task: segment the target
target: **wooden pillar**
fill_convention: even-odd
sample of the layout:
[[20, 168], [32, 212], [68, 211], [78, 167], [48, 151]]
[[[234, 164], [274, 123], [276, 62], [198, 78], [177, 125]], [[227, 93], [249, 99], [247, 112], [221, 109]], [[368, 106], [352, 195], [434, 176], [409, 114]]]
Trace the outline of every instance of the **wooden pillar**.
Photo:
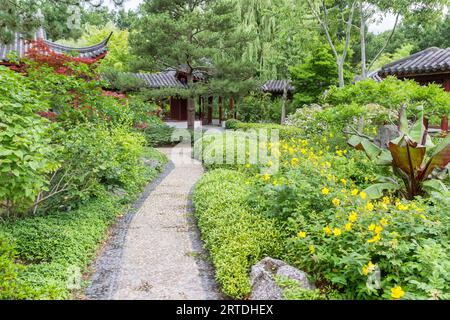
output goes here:
[[211, 95], [208, 99], [208, 113], [207, 124], [212, 124], [213, 105], [213, 98]]
[[219, 98], [219, 125], [222, 125], [223, 111], [223, 100], [221, 95]]
[[234, 120], [235, 117], [234, 103], [234, 99], [232, 96], [230, 99], [230, 109], [231, 115]]
[[450, 78], [448, 78], [444, 80], [444, 90], [450, 92]]
[[442, 120], [441, 121], [441, 128], [442, 132], [447, 133], [448, 131], [448, 120], [447, 116], [443, 116]]

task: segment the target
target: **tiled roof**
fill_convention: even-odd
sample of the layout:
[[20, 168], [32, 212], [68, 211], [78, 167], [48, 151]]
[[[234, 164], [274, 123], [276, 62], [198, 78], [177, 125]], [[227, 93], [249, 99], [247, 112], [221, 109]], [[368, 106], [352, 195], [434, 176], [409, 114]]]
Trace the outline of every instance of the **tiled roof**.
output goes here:
[[[50, 49], [58, 53], [70, 53], [74, 52], [78, 53], [78, 56], [84, 58], [96, 58], [107, 52], [107, 44], [112, 34], [112, 33], [104, 40], [98, 44], [92, 46], [86, 47], [71, 47], [55, 43], [50, 41], [46, 39], [45, 32], [41, 29], [36, 32], [36, 34], [32, 40], [43, 39]], [[19, 58], [23, 58], [28, 50], [31, 46], [30, 41], [24, 39], [22, 35], [18, 33], [16, 33], [13, 40], [11, 44], [3, 45], [5, 44], [0, 44], [0, 61], [8, 61], [8, 54], [14, 51], [17, 53]]]
[[165, 71], [158, 73], [132, 73], [133, 76], [140, 78], [144, 80], [147, 87], [156, 89], [163, 88], [187, 88], [187, 84], [180, 81], [176, 76], [176, 71]]
[[450, 72], [450, 48], [442, 49], [436, 47], [432, 47], [386, 65], [379, 72], [379, 76], [398, 75], [396, 76], [411, 75], [415, 75], [435, 73]]
[[265, 92], [276, 93], [283, 93], [285, 85], [287, 84], [288, 85], [287, 90], [288, 88], [288, 92], [290, 92], [294, 91], [294, 87], [292, 86], [288, 80], [268, 80], [262, 87], [261, 85], [261, 90]]

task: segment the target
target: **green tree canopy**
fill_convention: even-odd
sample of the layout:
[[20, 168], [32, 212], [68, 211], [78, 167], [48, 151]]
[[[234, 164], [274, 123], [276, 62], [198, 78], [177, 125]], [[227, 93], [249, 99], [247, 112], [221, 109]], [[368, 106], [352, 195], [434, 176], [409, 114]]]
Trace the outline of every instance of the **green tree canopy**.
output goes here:
[[[236, 8], [234, 1], [224, 0], [146, 0], [140, 7], [139, 17], [136, 21], [133, 32], [130, 38], [134, 53], [147, 62], [147, 68], [151, 70], [162, 70], [170, 68], [182, 73], [186, 78], [189, 88], [186, 93], [188, 100], [188, 126], [193, 128], [195, 117], [195, 109], [194, 98], [201, 93], [205, 93], [212, 88], [221, 90], [224, 94], [237, 91], [239, 82], [244, 83], [251, 78], [251, 69], [247, 63], [241, 62], [242, 50], [249, 38], [245, 32], [237, 32]], [[201, 74], [208, 78], [220, 81], [220, 86], [214, 85], [212, 81], [207, 84], [201, 81], [194, 83], [195, 75]], [[227, 81], [227, 75], [234, 75], [233, 82]], [[241, 79], [236, 79], [236, 75], [242, 76]]]

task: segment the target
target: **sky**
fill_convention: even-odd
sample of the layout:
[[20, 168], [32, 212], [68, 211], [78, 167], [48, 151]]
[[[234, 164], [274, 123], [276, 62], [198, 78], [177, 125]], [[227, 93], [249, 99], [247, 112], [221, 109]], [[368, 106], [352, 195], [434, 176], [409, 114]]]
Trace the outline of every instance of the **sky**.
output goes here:
[[[384, 18], [381, 23], [369, 25], [369, 31], [373, 32], [374, 33], [379, 33], [388, 30], [392, 29], [395, 23], [395, 16], [390, 14], [385, 17]], [[124, 7], [126, 9], [136, 9], [143, 0], [125, 0]], [[113, 7], [113, 1], [111, 0], [105, 0], [105, 3], [108, 3], [109, 7]]]

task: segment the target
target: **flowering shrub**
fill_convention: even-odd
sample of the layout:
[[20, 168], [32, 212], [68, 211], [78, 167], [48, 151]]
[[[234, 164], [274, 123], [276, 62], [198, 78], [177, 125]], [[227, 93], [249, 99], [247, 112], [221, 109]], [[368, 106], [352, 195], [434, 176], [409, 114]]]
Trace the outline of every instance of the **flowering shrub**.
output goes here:
[[[262, 144], [258, 147], [267, 148], [272, 155], [279, 155], [279, 170], [272, 172], [266, 170], [274, 164], [270, 158], [264, 163], [256, 164], [249, 163], [229, 166], [235, 170], [219, 177], [218, 171], [212, 171], [208, 177], [208, 182], [214, 177], [221, 181], [220, 196], [240, 189], [229, 183], [235, 179], [231, 172], [241, 177], [243, 173], [246, 178], [239, 183], [245, 184], [246, 193], [241, 191], [240, 206], [245, 206], [256, 215], [272, 221], [280, 233], [278, 257], [311, 275], [321, 293], [313, 292], [308, 293], [294, 292], [286, 297], [320, 299], [331, 298], [366, 299], [449, 299], [449, 231], [450, 194], [433, 193], [430, 199], [417, 198], [413, 201], [397, 198], [392, 192], [378, 200], [372, 200], [363, 190], [372, 184], [379, 175], [386, 174], [385, 169], [371, 162], [364, 154], [338, 146], [331, 147], [330, 143], [335, 138], [332, 133], [314, 140], [292, 137], [277, 144]], [[230, 225], [219, 229], [205, 229], [206, 237], [213, 235], [220, 237], [229, 233]], [[221, 214], [226, 208], [214, 207], [214, 216]], [[202, 205], [202, 199], [199, 194], [195, 200]], [[230, 249], [224, 243], [221, 250]], [[198, 191], [206, 192], [206, 187]]]
[[[253, 196], [249, 198], [250, 205], [263, 214], [276, 218], [287, 235], [285, 245], [285, 259], [313, 275], [318, 285], [325, 291], [332, 289], [338, 290], [342, 297], [354, 299], [391, 298], [425, 299], [430, 298], [447, 299], [449, 290], [448, 255], [449, 200], [436, 199], [408, 201], [388, 196], [378, 201], [370, 200], [362, 190], [372, 181], [379, 172], [371, 163], [350, 151], [337, 149], [332, 152], [319, 149], [305, 140], [293, 141], [270, 147], [280, 153], [282, 168], [273, 175], [256, 173], [249, 181], [254, 187]], [[253, 174], [261, 169], [246, 165], [241, 169]]]

